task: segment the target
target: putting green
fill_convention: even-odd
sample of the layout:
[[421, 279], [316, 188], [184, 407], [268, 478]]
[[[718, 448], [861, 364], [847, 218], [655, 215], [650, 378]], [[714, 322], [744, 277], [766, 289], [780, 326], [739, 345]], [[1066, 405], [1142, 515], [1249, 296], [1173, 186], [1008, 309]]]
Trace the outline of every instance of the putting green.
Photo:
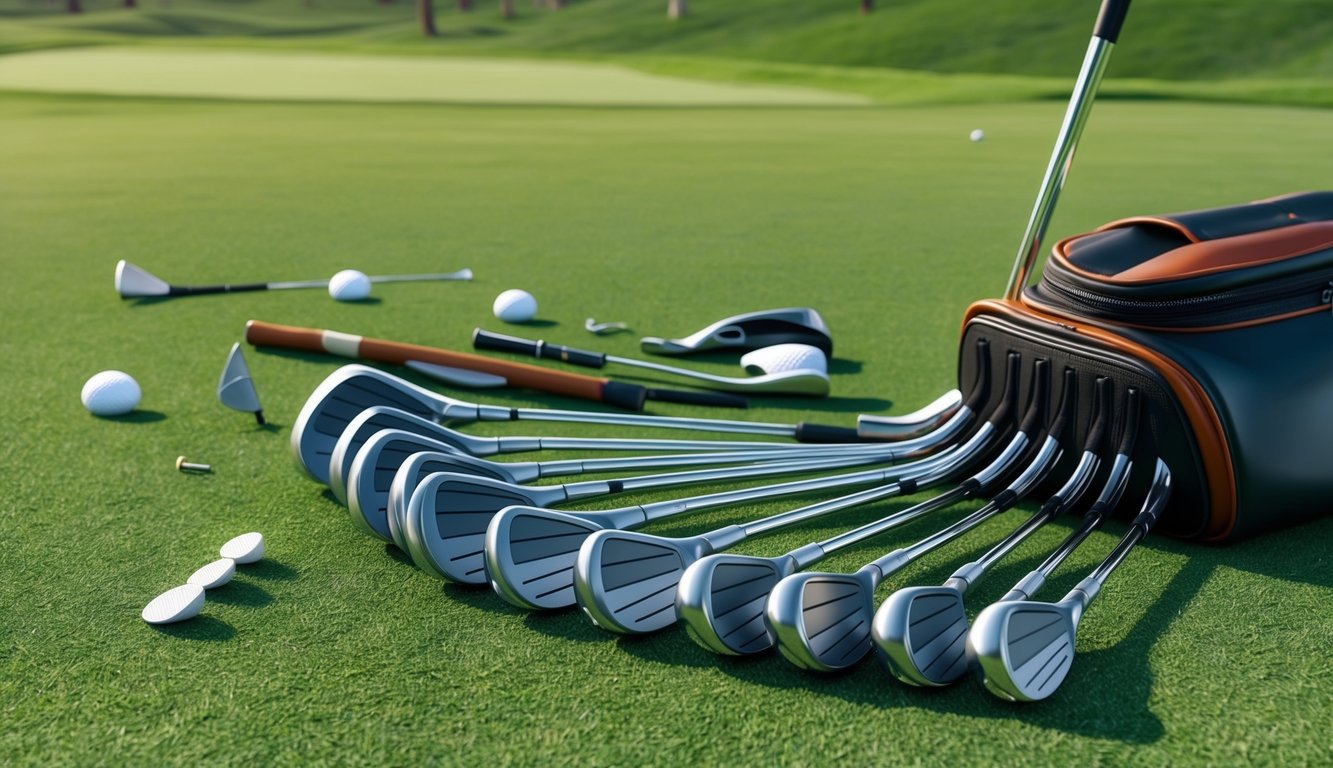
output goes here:
[[69, 93], [291, 101], [397, 102], [611, 106], [842, 106], [867, 104], [868, 98], [811, 89], [716, 84], [648, 74], [611, 65], [528, 61], [225, 51], [188, 51], [99, 48], [82, 50], [54, 50], [0, 57], [0, 90]]
[[[946, 690], [905, 689], [872, 660], [833, 678], [802, 673], [778, 656], [717, 659], [678, 631], [620, 640], [590, 626], [578, 611], [528, 615], [485, 590], [446, 586], [352, 526], [344, 509], [296, 469], [288, 448], [292, 422], [309, 392], [342, 360], [245, 349], [271, 427], [218, 405], [213, 392], [228, 350], [251, 317], [463, 349], [475, 325], [635, 356], [638, 335], [683, 335], [734, 312], [798, 304], [819, 308], [837, 340], [829, 400], [765, 399], [743, 414], [661, 405], [656, 413], [851, 424], [859, 412], [910, 412], [953, 384], [959, 321], [968, 302], [1000, 292], [1064, 105], [1053, 103], [890, 109], [599, 109], [216, 102], [10, 94], [0, 101], [0, 219], [6, 374], [0, 382], [0, 472], [6, 492], [0, 511], [1, 756], [7, 765], [89, 764], [822, 765], [1129, 765], [1327, 764], [1333, 722], [1331, 518], [1220, 549], [1151, 536], [1116, 572], [1081, 624], [1071, 677], [1055, 698], [1034, 706], [1005, 705], [968, 680]], [[1333, 112], [1111, 100], [1096, 107], [1050, 235], [1054, 239], [1119, 217], [1231, 203], [1330, 185]], [[113, 264], [123, 257], [175, 283], [315, 279], [351, 266], [376, 275], [474, 268], [475, 282], [377, 285], [373, 302], [339, 305], [318, 289], [127, 303], [112, 291]], [[156, 630], [138, 618], [143, 605], [212, 559], [223, 541], [252, 529], [267, 535], [267, 557], [209, 596], [200, 619]], [[1033, 511], [1029, 502], [900, 573], [879, 591], [942, 581]], [[89, 375], [111, 367], [133, 373], [145, 390], [140, 410], [128, 418], [95, 419], [77, 397]], [[896, 499], [746, 542], [739, 551], [771, 556], [907, 506]], [[1041, 531], [967, 595], [974, 613], [1034, 566], [1072, 527], [1064, 520]], [[847, 572], [960, 516], [954, 509], [838, 554], [819, 567]], [[647, 529], [687, 536], [817, 499], [807, 497], [701, 513]], [[1042, 593], [1061, 596], [1108, 552], [1125, 528], [1121, 520], [1094, 534]], [[489, 314], [495, 295], [514, 286], [537, 296], [541, 325], [504, 327]], [[664, 435], [609, 427], [503, 423], [465, 428], [475, 434]], [[443, 391], [500, 406], [594, 407], [519, 390]], [[629, 321], [636, 332], [598, 338], [582, 330], [585, 317]], [[214, 465], [210, 476], [177, 473], [179, 455]], [[735, 360], [719, 357], [689, 364], [736, 376]], [[682, 492], [634, 495], [634, 504]]]

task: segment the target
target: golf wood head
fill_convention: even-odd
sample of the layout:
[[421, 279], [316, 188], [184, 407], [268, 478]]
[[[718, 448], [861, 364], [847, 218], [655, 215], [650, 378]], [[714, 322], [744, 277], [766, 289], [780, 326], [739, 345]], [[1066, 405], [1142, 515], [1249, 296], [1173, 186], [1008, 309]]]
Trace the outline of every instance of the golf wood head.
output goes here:
[[348, 509], [354, 524], [368, 534], [387, 540], [391, 538], [388, 522], [389, 490], [400, 467], [411, 455], [426, 451], [438, 452], [442, 446], [438, 441], [402, 430], [386, 429], [375, 433], [357, 452], [347, 472], [346, 487]]
[[335, 371], [316, 387], [303, 406], [292, 427], [291, 444], [301, 469], [318, 482], [329, 482], [329, 462], [335, 445], [350, 422], [365, 409], [374, 406], [389, 406], [428, 419], [439, 411], [434, 406], [433, 393], [374, 369], [359, 365], [347, 365]]
[[390, 536], [399, 548], [406, 552], [406, 540], [402, 527], [407, 501], [418, 485], [428, 475], [439, 472], [449, 472], [475, 475], [515, 483], [525, 482], [538, 473], [532, 472], [522, 477], [502, 465], [452, 451], [428, 450], [415, 453], [407, 457], [398, 468], [390, 482], [386, 515]]
[[466, 452], [468, 446], [468, 438], [460, 433], [429, 420], [389, 406], [373, 406], [364, 410], [351, 420], [335, 443], [329, 458], [329, 475], [328, 484], [335, 497], [346, 504], [346, 486], [351, 464], [369, 439], [383, 430], [390, 429], [419, 436], [423, 441], [421, 450]]
[[408, 502], [405, 528], [409, 553], [418, 567], [451, 581], [474, 584], [487, 584], [484, 563], [484, 539], [489, 522], [501, 509], [514, 505], [540, 506], [546, 500], [553, 498], [552, 493], [539, 488], [527, 488], [478, 477], [448, 473], [437, 473], [429, 476], [416, 488]]
[[724, 655], [749, 655], [772, 648], [775, 639], [765, 620], [765, 609], [770, 593], [777, 582], [795, 570], [795, 560], [787, 555], [769, 558], [718, 553], [702, 558], [685, 569], [676, 593], [676, 612], [688, 635], [705, 649]]
[[967, 649], [983, 685], [996, 696], [1011, 701], [1034, 701], [1047, 698], [1057, 690], [1069, 672], [1074, 656], [1075, 628], [1072, 609], [1064, 605], [1029, 601], [1013, 601], [992, 604], [978, 614], [968, 635]]
[[827, 672], [849, 668], [863, 658], [872, 649], [870, 626], [873, 619], [873, 597], [875, 585], [865, 570], [852, 574], [826, 573], [797, 573], [778, 581], [769, 597], [765, 614], [781, 654], [798, 667], [809, 670]]
[[646, 634], [670, 627], [676, 622], [675, 601], [676, 588], [686, 567], [699, 558], [711, 552], [711, 547], [700, 537], [677, 539], [619, 530], [603, 530], [591, 534], [580, 549], [575, 563], [574, 586], [579, 605], [596, 626], [619, 634]]
[[574, 587], [574, 566], [579, 550], [589, 536], [603, 528], [604, 523], [597, 514], [572, 514], [537, 507], [516, 505], [505, 508], [492, 518], [485, 534], [485, 558], [488, 577], [495, 592], [510, 603], [522, 608], [549, 610], [573, 606], [576, 602]]
[[930, 687], [947, 685], [961, 678], [968, 669], [966, 646], [968, 623], [962, 596], [958, 590], [948, 586], [923, 586], [905, 588], [894, 592], [875, 613], [872, 634], [892, 673], [902, 682], [917, 686]]
[[258, 415], [262, 413], [262, 407], [242, 351], [241, 343], [234, 343], [230, 351], [219, 380], [217, 391], [218, 399], [224, 406], [234, 410], [251, 413]]

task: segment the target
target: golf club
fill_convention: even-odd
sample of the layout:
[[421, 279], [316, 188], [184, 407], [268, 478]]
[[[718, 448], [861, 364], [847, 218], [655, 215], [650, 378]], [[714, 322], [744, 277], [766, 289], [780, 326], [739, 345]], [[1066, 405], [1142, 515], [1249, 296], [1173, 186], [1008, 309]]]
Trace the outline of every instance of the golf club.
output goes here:
[[[598, 369], [613, 363], [690, 379], [697, 386], [731, 392], [825, 396], [830, 392], [826, 356], [816, 347], [805, 345], [783, 345], [784, 349], [771, 354], [762, 349], [749, 353], [747, 368], [760, 368], [764, 372], [760, 375], [744, 378], [720, 376], [673, 366], [548, 343], [543, 340], [532, 340], [486, 331], [477, 327], [473, 333], [474, 349], [508, 352]], [[792, 346], [799, 346], [800, 354], [792, 354]]]
[[1130, 0], [1103, 0], [1100, 11], [1051, 156], [1013, 266], [1004, 295], [1006, 301], [1016, 301], [1026, 285], [1030, 271], [1039, 256], [1040, 246], [1074, 156], [1079, 138], [1090, 114], [1095, 96], [1129, 8]]
[[964, 403], [961, 391], [954, 389], [945, 393], [931, 403], [911, 413], [898, 416], [889, 416], [859, 415], [857, 430], [859, 436], [865, 439], [894, 441], [908, 439], [933, 430], [949, 418]]
[[728, 655], [743, 655], [761, 652], [774, 646], [774, 635], [764, 620], [765, 605], [775, 584], [781, 579], [818, 562], [846, 547], [866, 540], [932, 511], [945, 508], [971, 497], [981, 490], [980, 480], [974, 476], [951, 490], [912, 507], [829, 539], [808, 545], [775, 557], [763, 557], [728, 554], [712, 554], [690, 565], [682, 574], [676, 598], [677, 616], [685, 625], [688, 634], [701, 646], [716, 653]]
[[445, 423], [465, 423], [477, 421], [537, 421], [606, 424], [790, 437], [800, 442], [856, 442], [860, 440], [854, 429], [800, 424], [794, 425], [611, 413], [515, 408], [471, 403], [443, 396], [381, 371], [361, 365], [347, 365], [330, 374], [315, 389], [305, 403], [292, 428], [292, 445], [303, 469], [318, 482], [328, 482], [328, 458], [347, 424], [358, 414], [372, 406], [391, 406], [421, 417]]
[[767, 452], [777, 458], [790, 453], [832, 456], [855, 453], [875, 453], [903, 457], [923, 452], [923, 442], [888, 444], [857, 443], [825, 446], [815, 449], [805, 444], [738, 441], [699, 441], [659, 439], [531, 437], [479, 437], [466, 434], [407, 413], [383, 406], [374, 406], [353, 418], [335, 444], [329, 459], [329, 487], [340, 502], [347, 502], [347, 483], [352, 463], [369, 438], [387, 428], [415, 434], [424, 439], [415, 450], [439, 450], [431, 441], [476, 456], [555, 449], [566, 450], [715, 452], [726, 451]]
[[[436, 515], [451, 514], [456, 503], [470, 514], [496, 513], [507, 505], [547, 506], [633, 491], [788, 474], [797, 474], [862, 465], [891, 463], [895, 456], [881, 453], [834, 454], [811, 458], [628, 477], [604, 481], [594, 480], [543, 486], [523, 485], [469, 473], [440, 472], [429, 475], [419, 483], [413, 493], [429, 488], [428, 494], [434, 494], [433, 510]], [[388, 540], [391, 536], [387, 521], [388, 489], [394, 477], [391, 471], [375, 471], [376, 460], [387, 453], [399, 462], [422, 448], [419, 435], [386, 429], [372, 437], [358, 454], [352, 465], [349, 484], [349, 509], [354, 523], [366, 533]]]
[[652, 389], [633, 384], [438, 348], [359, 336], [330, 330], [273, 324], [250, 319], [246, 324], [245, 340], [253, 345], [298, 350], [419, 368], [429, 371], [464, 369], [504, 378], [508, 385], [599, 402], [632, 411], [641, 411], [647, 399], [727, 407], [746, 407], [744, 400], [729, 394]]
[[231, 409], [254, 414], [256, 421], [261, 426], [265, 424], [262, 408], [239, 343], [234, 343], [230, 351], [219, 381], [217, 392], [218, 399], [225, 406]]
[[[886, 554], [852, 574], [803, 572], [785, 577], [774, 586], [764, 610], [781, 654], [802, 669], [826, 672], [848, 668], [871, 650], [870, 626], [874, 612], [874, 590], [884, 578], [1012, 506], [1045, 477], [1060, 456], [1060, 438], [1073, 399], [1067, 390], [1054, 421], [1027, 466], [1001, 491], [977, 511], [914, 544]], [[1035, 440], [1044, 411], [1047, 388], [1045, 360], [1038, 360], [1033, 392], [1023, 426], [1002, 455], [976, 477], [984, 487], [1015, 464]]]
[[[976, 454], [962, 449], [953, 455], [954, 461], [942, 463], [888, 485], [810, 505], [741, 525], [732, 525], [690, 537], [666, 537], [630, 531], [604, 529], [591, 533], [581, 546], [574, 567], [574, 591], [580, 607], [596, 627], [622, 634], [645, 634], [665, 629], [677, 621], [676, 603], [680, 582], [686, 569], [704, 557], [736, 545], [751, 536], [766, 533], [844, 509], [933, 486], [965, 467]], [[896, 525], [935, 507], [929, 506], [894, 515]]]
[[[532, 609], [554, 609], [574, 604], [573, 569], [581, 544], [593, 532], [604, 528], [629, 529], [647, 522], [649, 518], [636, 510], [618, 516], [595, 513], [564, 513], [527, 507], [513, 507], [500, 511], [486, 530], [485, 549], [487, 574], [496, 592], [515, 605]], [[993, 441], [1008, 426], [1013, 415], [1020, 371], [1018, 355], [1008, 357], [1003, 393], [998, 405], [990, 416], [964, 444], [923, 460], [899, 467], [901, 477], [911, 477], [941, 466], [959, 468], [983, 455]], [[971, 401], [959, 413], [970, 412], [988, 397], [989, 379], [984, 366]], [[661, 511], [670, 515], [680, 510], [669, 506]], [[735, 500], [723, 497], [723, 503]]]
[[1088, 577], [1081, 581], [1057, 604], [1020, 600], [996, 603], [982, 610], [975, 620], [968, 642], [970, 654], [975, 660], [982, 682], [988, 690], [1000, 698], [1012, 701], [1034, 701], [1049, 697], [1064, 682], [1073, 661], [1076, 629], [1081, 618], [1112, 572], [1153, 526], [1171, 495], [1171, 474], [1166, 464], [1157, 459], [1154, 476], [1142, 509], [1122, 539], [1108, 556]]
[[[170, 297], [254, 291], [317, 288], [327, 288], [329, 280], [318, 280], [197, 286], [182, 286], [172, 285], [126, 260], [119, 260], [115, 270], [115, 288], [122, 298]], [[448, 273], [380, 276], [369, 276], [370, 283], [380, 283], [414, 281], [467, 281], [473, 278], [471, 269], [463, 269]]]
[[[1106, 415], [1109, 410], [1109, 379], [1100, 378], [1093, 420], [1086, 437], [1083, 453], [1066, 483], [1033, 515], [979, 558], [957, 569], [943, 585], [906, 587], [893, 592], [876, 611], [871, 630], [872, 637], [884, 656], [890, 672], [904, 683], [919, 686], [941, 686], [954, 682], [967, 671], [965, 641], [968, 625], [963, 596], [995, 564], [1041, 527], [1061, 515], [1083, 495], [1097, 471]], [[1067, 379], [1075, 374], [1068, 370]]]
[[661, 355], [684, 355], [705, 351], [726, 349], [751, 350], [780, 344], [795, 343], [817, 347], [827, 355], [832, 355], [832, 339], [827, 326], [816, 310], [808, 308], [786, 308], [740, 314], [720, 320], [684, 338], [670, 339], [647, 337], [640, 339], [641, 349], [645, 352]]

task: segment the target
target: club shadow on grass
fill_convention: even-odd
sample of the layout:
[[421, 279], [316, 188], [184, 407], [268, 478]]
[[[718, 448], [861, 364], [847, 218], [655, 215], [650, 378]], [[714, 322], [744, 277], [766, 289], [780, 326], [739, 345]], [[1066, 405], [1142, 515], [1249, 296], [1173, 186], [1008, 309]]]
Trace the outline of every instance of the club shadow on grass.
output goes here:
[[564, 609], [528, 612], [523, 621], [525, 627], [548, 636], [583, 643], [604, 643], [614, 641], [615, 637], [606, 632], [591, 625], [575, 605]]
[[169, 417], [163, 412], [151, 410], [137, 409], [127, 414], [115, 416], [99, 416], [98, 418], [106, 421], [130, 424], [140, 424], [155, 423], [163, 421]]
[[516, 614], [520, 612], [518, 608], [509, 604], [494, 593], [488, 585], [462, 584], [446, 582], [441, 585], [441, 590], [444, 598], [452, 602], [464, 604], [471, 608], [495, 614]]
[[236, 633], [234, 627], [218, 618], [204, 614], [190, 620], [178, 623], [161, 625], [149, 625], [160, 634], [183, 640], [218, 642], [232, 639]]

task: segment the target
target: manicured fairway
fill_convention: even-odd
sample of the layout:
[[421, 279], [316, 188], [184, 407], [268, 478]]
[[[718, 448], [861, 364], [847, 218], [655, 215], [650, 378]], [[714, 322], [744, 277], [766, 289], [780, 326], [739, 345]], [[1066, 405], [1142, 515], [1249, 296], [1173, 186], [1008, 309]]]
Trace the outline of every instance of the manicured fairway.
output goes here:
[[[573, 612], [528, 616], [483, 590], [445, 586], [352, 528], [344, 511], [293, 466], [288, 431], [305, 397], [338, 361], [246, 350], [272, 428], [218, 406], [213, 393], [228, 348], [250, 317], [462, 348], [500, 290], [522, 286], [539, 297], [543, 337], [633, 355], [638, 334], [681, 335], [732, 312], [787, 305], [816, 306], [837, 339], [833, 399], [763, 403], [750, 419], [853, 422], [857, 412], [911, 411], [953, 384], [958, 324], [967, 302], [999, 293], [1063, 106], [1055, 103], [892, 109], [608, 109], [244, 103], [27, 95], [0, 99], [0, 218], [5, 372], [0, 413], [11, 434], [0, 445], [6, 500], [0, 511], [1, 763], [594, 765], [849, 764], [1323, 764], [1330, 758], [1333, 621], [1332, 519], [1222, 549], [1153, 538], [1131, 556], [1082, 623], [1073, 676], [1054, 700], [1022, 708], [999, 703], [970, 681], [943, 691], [906, 690], [874, 662], [830, 679], [801, 673], [777, 656], [719, 661], [677, 631], [645, 639], [613, 639]], [[1333, 112], [1118, 101], [1097, 106], [1052, 233], [1061, 236], [1119, 217], [1237, 202], [1333, 184]], [[320, 291], [218, 296], [135, 304], [114, 295], [111, 268], [123, 257], [177, 283], [320, 278], [348, 266], [379, 274], [474, 268], [475, 283], [383, 285], [369, 304], [336, 304]], [[266, 533], [270, 555], [214, 594], [194, 623], [154, 630], [138, 618], [142, 605], [214, 557], [221, 542], [248, 529]], [[146, 393], [139, 414], [115, 421], [92, 418], [77, 401], [83, 380], [106, 367], [133, 372]], [[1017, 509], [884, 585], [938, 582], [1026, 515]], [[741, 551], [771, 555], [906, 505], [897, 500], [747, 543]], [[1064, 522], [1040, 534], [968, 597], [974, 607], [998, 596], [1069, 530]], [[950, 511], [828, 560], [822, 567], [846, 571], [959, 515]], [[1045, 593], [1062, 595], [1125, 530], [1119, 522], [1094, 535]], [[697, 516], [650, 530], [689, 533], [787, 508], [779, 502]], [[626, 435], [625, 430], [506, 425], [468, 428], [486, 434]], [[502, 390], [451, 394], [500, 404], [581, 407], [575, 402]], [[596, 339], [581, 330], [585, 317], [631, 322], [636, 333]], [[177, 454], [214, 464], [214, 475], [184, 476], [172, 467]], [[733, 415], [661, 406], [663, 414]]]

